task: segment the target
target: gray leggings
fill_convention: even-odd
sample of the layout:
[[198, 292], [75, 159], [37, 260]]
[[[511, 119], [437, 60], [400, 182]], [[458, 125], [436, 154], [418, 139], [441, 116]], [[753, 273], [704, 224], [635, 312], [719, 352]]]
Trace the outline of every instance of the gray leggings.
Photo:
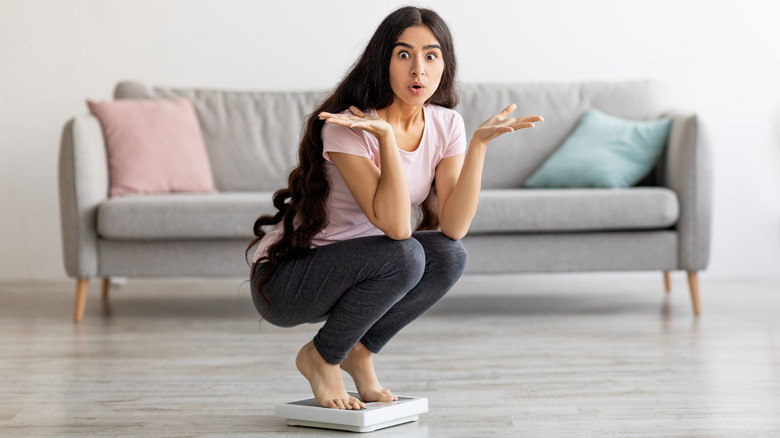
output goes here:
[[[265, 319], [272, 324], [282, 327], [289, 327], [309, 322], [326, 321], [313, 340], [315, 348], [328, 363], [339, 364], [359, 341], [373, 353], [377, 353], [395, 334], [430, 308], [452, 287], [462, 274], [466, 264], [467, 254], [461, 242], [450, 239], [438, 231], [422, 231], [405, 240], [393, 240], [385, 236], [374, 236], [351, 239], [319, 247], [302, 257], [283, 263], [263, 289], [271, 304]], [[259, 297], [256, 284], [252, 284], [251, 294], [256, 308], [262, 316], [268, 310], [263, 300]], [[265, 271], [268, 263], [256, 263], [253, 267], [256, 281]]]

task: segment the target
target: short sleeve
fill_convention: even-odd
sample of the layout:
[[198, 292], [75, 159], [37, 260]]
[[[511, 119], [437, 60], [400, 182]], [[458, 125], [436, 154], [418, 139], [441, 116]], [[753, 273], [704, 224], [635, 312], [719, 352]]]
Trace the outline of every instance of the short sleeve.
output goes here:
[[462, 116], [458, 113], [452, 110], [453, 117], [450, 125], [451, 127], [450, 140], [445, 151], [443, 159], [449, 157], [464, 153], [466, 150], [466, 142], [465, 125]]
[[365, 157], [371, 159], [372, 157], [369, 146], [362, 135], [354, 129], [339, 125], [326, 123], [322, 128], [323, 152], [323, 156], [327, 161], [331, 161], [329, 154], [331, 152], [336, 152]]

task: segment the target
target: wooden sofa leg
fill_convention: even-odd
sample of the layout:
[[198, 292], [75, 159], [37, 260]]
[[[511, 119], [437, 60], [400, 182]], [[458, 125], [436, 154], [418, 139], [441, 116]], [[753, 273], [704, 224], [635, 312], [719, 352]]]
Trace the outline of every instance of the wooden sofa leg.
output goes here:
[[108, 300], [109, 296], [110, 289], [111, 283], [110, 277], [104, 277], [102, 281], [102, 299], [104, 300]]
[[671, 275], [670, 271], [665, 271], [663, 272], [664, 276], [664, 283], [665, 291], [666, 293], [670, 293], [672, 289], [671, 276]]
[[699, 288], [698, 271], [688, 271], [688, 279], [690, 290], [693, 308], [694, 314], [698, 316], [701, 312], [700, 305]]
[[89, 278], [77, 278], [76, 289], [75, 306], [74, 315], [74, 323], [80, 323], [83, 317], [85, 306], [89, 285]]

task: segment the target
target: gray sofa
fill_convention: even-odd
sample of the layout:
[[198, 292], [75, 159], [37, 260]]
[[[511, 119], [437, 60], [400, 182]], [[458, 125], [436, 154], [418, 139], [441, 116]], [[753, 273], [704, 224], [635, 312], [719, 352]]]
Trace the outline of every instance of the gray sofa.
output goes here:
[[[687, 270], [695, 314], [699, 313], [697, 272], [708, 265], [711, 215], [711, 157], [703, 130], [695, 114], [670, 112], [661, 85], [651, 82], [620, 83], [518, 84], [462, 84], [460, 106], [469, 137], [477, 125], [512, 101], [519, 105], [515, 114], [544, 116], [545, 120], [534, 129], [500, 137], [491, 144], [486, 161], [479, 210], [464, 241], [469, 253], [467, 273], [493, 274], [586, 271], [664, 271], [668, 290], [669, 270]], [[252, 237], [252, 223], [259, 214], [273, 211], [271, 194], [286, 183], [286, 177], [297, 158], [297, 145], [304, 119], [324, 95], [320, 92], [245, 92], [154, 87], [127, 81], [115, 87], [116, 99], [188, 97], [195, 105], [204, 136], [218, 194], [172, 194], [108, 197], [109, 177], [104, 138], [99, 121], [93, 115], [80, 115], [68, 121], [63, 130], [59, 163], [59, 181], [64, 259], [67, 274], [77, 279], [74, 320], [81, 321], [90, 278], [103, 277], [103, 297], [107, 297], [110, 276], [132, 277], [249, 276], [243, 251]], [[656, 167], [639, 186], [627, 189], [524, 189], [523, 183], [568, 136], [582, 114], [591, 107], [622, 118], [641, 120], [665, 116], [674, 118], [668, 146]]]

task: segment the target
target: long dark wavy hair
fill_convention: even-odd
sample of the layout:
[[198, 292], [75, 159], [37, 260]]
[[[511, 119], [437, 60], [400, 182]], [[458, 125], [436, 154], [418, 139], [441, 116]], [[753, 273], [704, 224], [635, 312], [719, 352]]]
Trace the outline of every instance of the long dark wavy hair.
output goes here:
[[[257, 288], [266, 308], [270, 308], [270, 302], [263, 291], [263, 285], [270, 280], [279, 266], [284, 262], [303, 255], [310, 251], [312, 239], [328, 224], [326, 205], [330, 187], [325, 168], [321, 133], [324, 122], [318, 118], [320, 112], [341, 113], [353, 105], [362, 110], [386, 108], [393, 103], [394, 96], [390, 85], [389, 68], [393, 49], [401, 33], [408, 27], [424, 25], [430, 29], [440, 44], [444, 63], [444, 69], [439, 87], [427, 102], [453, 109], [458, 101], [455, 79], [457, 65], [450, 31], [445, 22], [432, 10], [413, 7], [404, 7], [393, 12], [383, 20], [368, 43], [363, 53], [331, 94], [308, 116], [300, 144], [298, 164], [291, 172], [288, 178], [288, 187], [278, 190], [273, 196], [273, 204], [278, 210], [276, 214], [260, 216], [254, 223], [253, 229], [255, 237], [249, 245], [245, 255], [266, 235], [263, 227], [283, 223], [283, 235], [268, 247], [268, 254], [258, 261], [269, 263], [264, 274], [257, 280], [253, 269], [250, 281], [257, 282]], [[439, 225], [435, 199], [435, 191], [433, 187], [428, 197], [421, 205], [421, 218], [417, 225], [416, 230], [437, 229]]]

